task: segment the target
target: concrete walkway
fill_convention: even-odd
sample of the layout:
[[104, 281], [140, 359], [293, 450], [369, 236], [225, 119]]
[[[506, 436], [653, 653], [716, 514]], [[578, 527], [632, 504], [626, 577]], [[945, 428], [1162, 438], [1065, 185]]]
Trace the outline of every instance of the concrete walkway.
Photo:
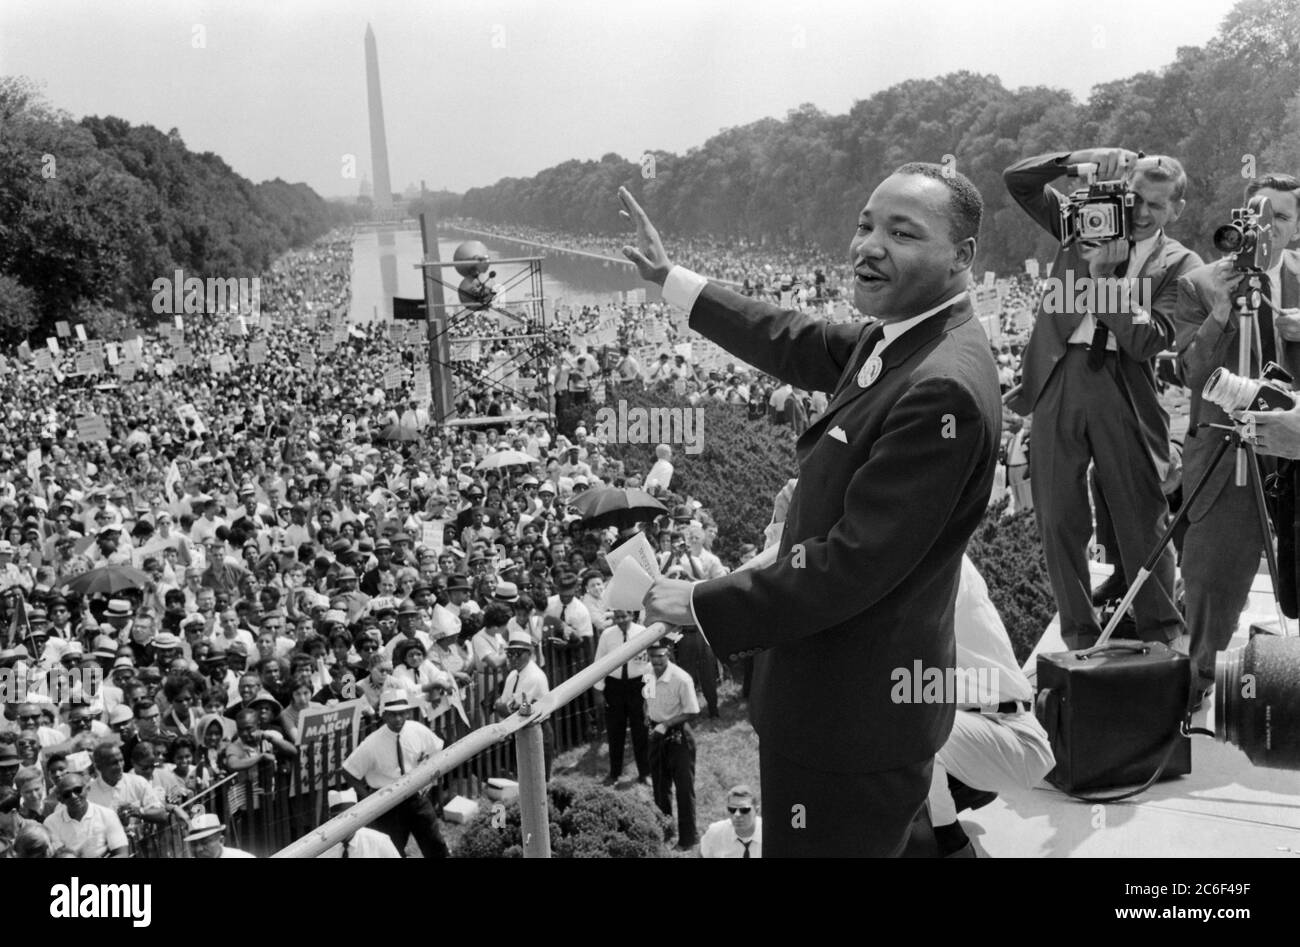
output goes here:
[[[1156, 785], [1130, 801], [1096, 805], [1074, 800], [1047, 784], [1015, 794], [1006, 794], [976, 812], [965, 812], [959, 817], [982, 857], [1267, 857], [1300, 858], [1300, 772], [1256, 768], [1238, 748], [1201, 735], [1192, 737], [1192, 774]], [[1258, 577], [1232, 648], [1247, 644], [1250, 623], [1277, 623], [1267, 573]], [[1055, 620], [1024, 667], [1033, 676], [1037, 653], [1065, 650]], [[1193, 725], [1213, 729], [1213, 695], [1193, 720]], [[1111, 567], [1093, 563], [1094, 585], [1108, 574]]]

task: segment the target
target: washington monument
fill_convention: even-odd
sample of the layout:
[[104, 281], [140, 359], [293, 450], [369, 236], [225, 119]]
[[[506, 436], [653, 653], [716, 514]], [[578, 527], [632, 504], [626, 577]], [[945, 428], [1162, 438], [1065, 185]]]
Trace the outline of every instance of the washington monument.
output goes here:
[[377, 217], [382, 217], [382, 213], [389, 210], [392, 205], [392, 190], [390, 180], [383, 108], [375, 37], [372, 29], [368, 23], [365, 35], [366, 68], [373, 182], [373, 199]]

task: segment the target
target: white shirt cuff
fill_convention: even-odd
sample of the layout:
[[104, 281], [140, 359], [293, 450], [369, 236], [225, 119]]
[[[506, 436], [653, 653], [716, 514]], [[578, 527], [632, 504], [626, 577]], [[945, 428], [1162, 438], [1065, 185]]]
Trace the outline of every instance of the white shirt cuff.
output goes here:
[[662, 295], [664, 302], [690, 313], [700, 293], [707, 284], [707, 279], [681, 266], [674, 265], [671, 269], [663, 286]]

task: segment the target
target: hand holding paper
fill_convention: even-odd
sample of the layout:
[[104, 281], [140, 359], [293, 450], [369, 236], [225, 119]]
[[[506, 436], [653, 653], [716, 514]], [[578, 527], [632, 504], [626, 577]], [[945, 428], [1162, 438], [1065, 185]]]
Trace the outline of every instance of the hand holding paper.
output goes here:
[[602, 598], [602, 607], [613, 609], [631, 611], [639, 611], [647, 594], [656, 580], [644, 570], [636, 558], [628, 556], [619, 561]]

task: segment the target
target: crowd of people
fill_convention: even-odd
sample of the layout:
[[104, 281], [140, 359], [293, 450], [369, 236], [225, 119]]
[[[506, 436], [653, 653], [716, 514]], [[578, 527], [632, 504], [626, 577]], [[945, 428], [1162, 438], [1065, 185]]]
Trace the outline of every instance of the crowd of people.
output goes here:
[[[426, 721], [484, 667], [510, 667], [510, 642], [531, 641], [540, 664], [543, 641], [601, 643], [604, 631], [625, 632], [636, 616], [602, 609], [602, 554], [620, 539], [616, 529], [588, 529], [570, 504], [583, 492], [603, 485], [648, 488], [671, 510], [648, 528], [665, 574], [704, 579], [728, 570], [710, 550], [718, 527], [700, 503], [672, 491], [672, 449], [661, 445], [651, 471], [627, 470], [582, 426], [567, 438], [547, 419], [558, 406], [617, 394], [619, 385], [670, 386], [694, 405], [706, 399], [747, 407], [750, 418], [803, 429], [825, 406], [826, 394], [796, 390], [742, 363], [703, 365], [677, 348], [692, 335], [666, 304], [613, 302], [563, 311], [539, 355], [526, 324], [503, 328], [492, 313], [468, 313], [454, 334], [495, 338], [452, 366], [459, 379], [458, 417], [488, 419], [482, 426], [439, 427], [414, 379], [426, 362], [422, 334], [348, 321], [351, 239], [338, 233], [285, 257], [262, 279], [259, 313], [211, 312], [166, 319], [138, 337], [109, 344], [64, 334], [46, 359], [26, 346], [0, 356], [0, 393], [7, 410], [0, 446], [0, 668], [32, 680], [62, 672], [87, 690], [8, 700], [0, 727], [0, 839], [14, 851], [121, 854], [112, 820], [129, 840], [146, 824], [188, 818], [183, 802], [232, 772], [293, 763], [302, 711], [358, 696], [378, 721], [389, 691], [399, 687]], [[612, 781], [621, 775], [623, 732], [631, 731], [639, 776], [655, 775], [675, 749], [648, 760], [643, 702], [614, 683], [603, 706], [620, 746], [611, 745]], [[762, 271], [797, 259], [691, 240], [682, 250], [701, 267], [749, 266], [756, 275], [745, 291], [763, 295]], [[702, 690], [710, 714], [716, 715], [719, 667], [701, 638], [689, 636], [677, 646], [678, 671]], [[111, 592], [78, 591], [77, 578], [118, 565], [141, 570], [146, 581]], [[997, 351], [1008, 387], [1016, 381], [1017, 345]], [[527, 466], [497, 466], [492, 455], [508, 450], [528, 455]], [[594, 334], [614, 319], [613, 342], [595, 345]], [[777, 282], [775, 291], [791, 306], [808, 302]], [[812, 288], [816, 258], [796, 254]], [[671, 809], [667, 787], [655, 799]]]

